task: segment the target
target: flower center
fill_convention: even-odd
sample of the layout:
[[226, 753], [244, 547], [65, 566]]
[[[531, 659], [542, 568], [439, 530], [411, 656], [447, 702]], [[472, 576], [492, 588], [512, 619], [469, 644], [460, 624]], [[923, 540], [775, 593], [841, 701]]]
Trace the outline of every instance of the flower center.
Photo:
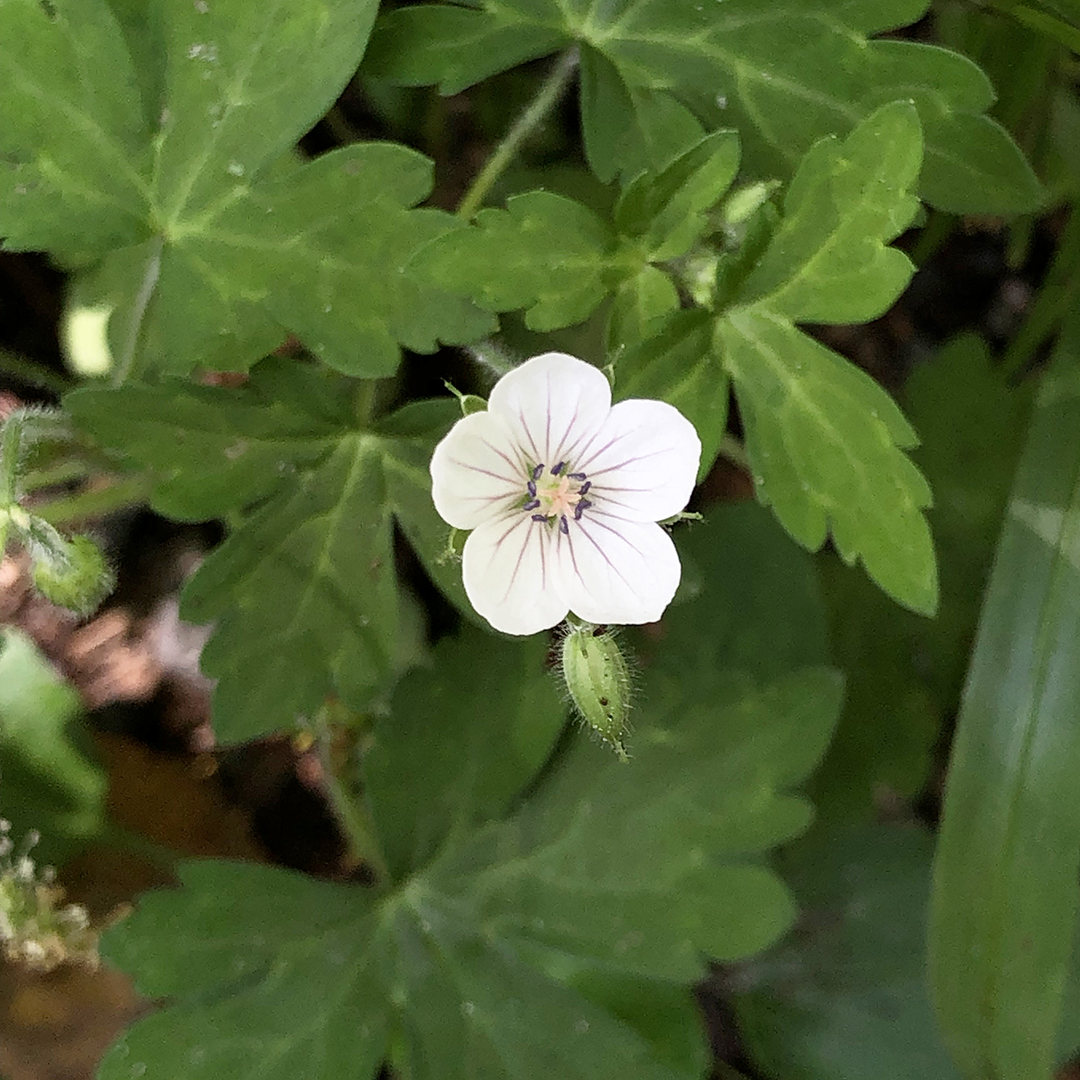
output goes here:
[[532, 521], [558, 523], [563, 534], [568, 532], [567, 515], [571, 513], [575, 521], [580, 520], [584, 511], [593, 504], [585, 496], [592, 486], [585, 473], [569, 471], [568, 464], [564, 461], [558, 463], [545, 473], [545, 464], [536, 465], [527, 484], [527, 494], [522, 509], [532, 512]]

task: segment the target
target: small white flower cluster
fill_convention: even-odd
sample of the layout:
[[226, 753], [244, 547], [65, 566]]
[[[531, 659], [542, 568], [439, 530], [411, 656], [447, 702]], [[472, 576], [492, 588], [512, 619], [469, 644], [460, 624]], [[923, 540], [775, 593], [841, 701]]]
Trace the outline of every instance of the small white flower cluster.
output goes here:
[[41, 837], [35, 832], [30, 832], [17, 850], [10, 836], [11, 823], [0, 818], [0, 951], [7, 959], [45, 973], [66, 962], [76, 962], [97, 966], [97, 934], [90, 928], [88, 913], [81, 905], [63, 903], [63, 890], [53, 883], [55, 875], [51, 867], [42, 867], [40, 873], [29, 853]]

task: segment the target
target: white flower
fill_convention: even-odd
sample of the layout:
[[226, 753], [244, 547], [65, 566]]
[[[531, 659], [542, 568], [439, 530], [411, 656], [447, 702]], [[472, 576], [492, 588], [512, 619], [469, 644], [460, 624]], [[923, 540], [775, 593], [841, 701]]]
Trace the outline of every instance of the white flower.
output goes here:
[[500, 379], [491, 393], [487, 410], [460, 419], [435, 449], [430, 466], [433, 499], [440, 516], [455, 529], [472, 530], [463, 551], [463, 584], [473, 607], [499, 631], [523, 636], [557, 625], [570, 611], [592, 623], [637, 624], [658, 620], [676, 591], [682, 569], [671, 538], [657, 522], [676, 515], [685, 507], [694, 485], [702, 447], [692, 424], [672, 406], [656, 400], [631, 399], [612, 406], [609, 382], [597, 368], [566, 354], [548, 353], [532, 358]]

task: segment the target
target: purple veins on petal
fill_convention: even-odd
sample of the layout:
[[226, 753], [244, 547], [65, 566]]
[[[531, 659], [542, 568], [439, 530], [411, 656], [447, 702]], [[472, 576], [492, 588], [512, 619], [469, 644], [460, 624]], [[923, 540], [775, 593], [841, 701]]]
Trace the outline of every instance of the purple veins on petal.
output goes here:
[[531, 520], [538, 522], [544, 522], [548, 520], [546, 515], [542, 514], [531, 514]]
[[544, 464], [539, 464], [532, 470], [532, 481], [535, 481], [539, 479], [543, 473], [545, 467]]

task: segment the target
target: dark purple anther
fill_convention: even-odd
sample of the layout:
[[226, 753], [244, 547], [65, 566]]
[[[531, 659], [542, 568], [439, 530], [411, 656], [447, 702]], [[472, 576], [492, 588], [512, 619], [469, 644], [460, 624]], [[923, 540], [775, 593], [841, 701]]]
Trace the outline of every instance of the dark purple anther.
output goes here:
[[541, 504], [539, 499], [534, 499], [524, 504], [523, 509], [527, 511], [537, 509]]
[[579, 490], [578, 494], [583, 496], [588, 492], [591, 487], [591, 481], [586, 481]]
[[580, 472], [576, 473], [572, 473], [568, 474], [569, 478], [579, 482], [587, 480], [587, 474]]
[[543, 472], [545, 466], [543, 464], [539, 464], [532, 470], [532, 480], [534, 481], [539, 479]]
[[567, 519], [565, 515], [560, 518], [560, 530], [564, 535], [568, 535], [569, 532]]
[[566, 466], [566, 461], [561, 461], [555, 466], [551, 470], [551, 475], [558, 476]]
[[592, 505], [591, 501], [582, 498], [575, 507], [574, 520], [580, 520], [581, 517], [584, 511]]
[[544, 522], [548, 520], [547, 515], [541, 514], [531, 514], [531, 520], [538, 522]]
[[528, 492], [531, 496], [535, 497], [537, 493], [537, 489], [535, 481], [531, 480], [527, 483], [527, 488]]

